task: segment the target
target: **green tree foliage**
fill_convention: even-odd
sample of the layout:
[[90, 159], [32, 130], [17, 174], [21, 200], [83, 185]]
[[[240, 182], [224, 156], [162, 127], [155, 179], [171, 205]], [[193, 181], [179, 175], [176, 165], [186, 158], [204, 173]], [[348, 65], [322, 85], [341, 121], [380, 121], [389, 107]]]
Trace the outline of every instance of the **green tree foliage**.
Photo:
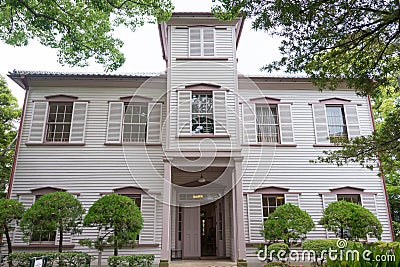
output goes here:
[[142, 26], [145, 22], [158, 23], [166, 20], [170, 17], [173, 6], [170, 0], [138, 0], [134, 1], [126, 0], [79, 0], [75, 1], [65, 0], [46, 0], [42, 1], [26, 0], [17, 0], [13, 1], [0, 1], [0, 39], [8, 44], [16, 46], [26, 46], [31, 39], [37, 40], [42, 44], [49, 47], [58, 49], [59, 63], [76, 66], [88, 66], [88, 59], [94, 58], [96, 62], [103, 65], [106, 71], [115, 70], [123, 64], [125, 60], [123, 54], [119, 51], [123, 44], [121, 40], [113, 36], [115, 29], [120, 26], [125, 26], [134, 31], [137, 26]]
[[10, 89], [8, 88], [4, 77], [0, 76], [0, 197], [5, 197], [5, 192], [7, 188], [12, 166], [14, 153], [15, 143], [15, 139], [17, 135], [17, 127], [19, 118], [21, 115], [21, 111], [18, 107], [18, 103], [16, 98], [12, 94]]
[[285, 204], [280, 206], [272, 213], [267, 218], [264, 223], [264, 227], [263, 234], [265, 239], [271, 241], [284, 240], [285, 244], [289, 244], [290, 240], [304, 240], [307, 233], [313, 229], [315, 225], [310, 215], [305, 211], [301, 210], [298, 206], [291, 204]]
[[356, 0], [352, 1], [342, 0], [328, 0], [324, 1], [310, 0], [306, 1], [292, 0], [269, 1], [265, 0], [217, 0], [218, 4], [213, 8], [214, 14], [223, 19], [230, 19], [241, 14], [253, 18], [252, 27], [257, 30], [263, 30], [281, 39], [280, 51], [282, 55], [281, 59], [264, 67], [267, 71], [282, 68], [289, 72], [303, 72], [309, 75], [322, 88], [336, 88], [342, 80], [351, 88], [355, 88], [359, 93], [375, 95], [379, 90], [379, 86], [391, 84], [390, 78], [399, 75], [400, 64], [399, 53], [400, 30], [398, 22], [400, 18], [399, 5], [398, 1], [380, 0]]
[[24, 208], [22, 204], [16, 200], [8, 199], [4, 198], [0, 198], [0, 235], [5, 234], [6, 239], [8, 247], [8, 254], [12, 253], [12, 248], [10, 236], [9, 234], [12, 227], [11, 223], [14, 221], [16, 222], [20, 220], [24, 211]]
[[116, 194], [110, 194], [102, 197], [95, 202], [90, 208], [84, 219], [84, 226], [91, 227], [96, 227], [102, 231], [102, 235], [94, 242], [99, 250], [103, 250], [103, 242], [105, 242], [112, 245], [114, 249], [114, 256], [118, 256], [118, 249], [125, 245], [130, 244], [134, 245], [137, 236], [140, 232], [143, 226], [143, 221], [141, 213], [139, 209], [131, 198]]
[[20, 225], [25, 237], [30, 238], [34, 233], [45, 232], [58, 231], [59, 238], [58, 251], [62, 252], [64, 233], [78, 234], [82, 232], [81, 225], [82, 221], [82, 217], [86, 210], [82, 206], [80, 201], [71, 194], [66, 192], [59, 191], [59, 192], [50, 193], [42, 196], [23, 214]]
[[398, 186], [387, 185], [387, 191], [388, 199], [390, 206], [392, 220], [397, 222], [400, 223], [400, 187]]
[[369, 210], [357, 204], [341, 200], [331, 203], [323, 212], [323, 216], [318, 223], [328, 230], [335, 232], [337, 236], [342, 239], [346, 239], [357, 240], [361, 238], [365, 238], [368, 234], [373, 237], [381, 238], [382, 231], [382, 227], [376, 216], [372, 214]]

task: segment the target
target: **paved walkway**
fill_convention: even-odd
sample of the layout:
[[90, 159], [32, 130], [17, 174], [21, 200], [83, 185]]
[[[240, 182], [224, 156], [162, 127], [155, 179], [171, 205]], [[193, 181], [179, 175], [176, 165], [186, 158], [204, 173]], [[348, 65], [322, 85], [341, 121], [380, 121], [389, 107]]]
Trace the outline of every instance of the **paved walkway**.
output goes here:
[[172, 261], [170, 264], [171, 267], [235, 267], [237, 263], [225, 260], [183, 260], [181, 261]]

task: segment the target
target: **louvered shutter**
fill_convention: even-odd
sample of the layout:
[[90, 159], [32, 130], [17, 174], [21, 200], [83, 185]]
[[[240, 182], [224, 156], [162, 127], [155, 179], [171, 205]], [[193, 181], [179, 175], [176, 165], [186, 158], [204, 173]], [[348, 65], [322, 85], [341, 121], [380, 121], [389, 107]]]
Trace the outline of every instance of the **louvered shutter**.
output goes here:
[[75, 102], [73, 106], [73, 111], [71, 125], [70, 143], [84, 143], [85, 131], [87, 112], [88, 103], [86, 102]]
[[253, 143], [257, 142], [257, 138], [256, 123], [255, 105], [250, 103], [243, 103], [242, 106], [242, 116], [243, 124], [242, 122], [243, 128], [243, 143]]
[[[33, 195], [20, 195], [18, 200], [23, 206], [25, 210], [29, 209], [31, 207], [35, 200], [35, 196]], [[22, 244], [27, 242], [24, 242], [23, 234], [19, 227], [16, 225], [13, 226], [15, 227], [13, 232], [12, 241], [13, 245]]]
[[283, 144], [293, 144], [294, 142], [293, 130], [292, 119], [291, 104], [279, 104], [278, 107], [279, 113], [279, 117], [280, 137], [280, 142]]
[[155, 242], [154, 238], [155, 234], [155, 216], [157, 211], [156, 210], [156, 203], [155, 199], [150, 196], [149, 196], [145, 194], [141, 195], [141, 212], [143, 219], [143, 228], [139, 236], [139, 243], [142, 244], [154, 244]]
[[161, 123], [162, 117], [162, 104], [160, 103], [149, 103], [148, 106], [147, 130], [147, 143], [160, 143], [161, 141], [161, 129], [162, 121]]
[[[361, 205], [369, 210], [379, 219], [379, 218], [376, 206], [376, 195], [372, 194], [361, 194]], [[369, 235], [367, 235], [367, 241], [370, 242], [374, 242], [378, 241], [377, 238], [373, 237], [369, 237]]]
[[29, 137], [28, 142], [33, 143], [42, 143], [44, 138], [44, 131], [46, 123], [47, 117], [48, 107], [48, 103], [46, 102], [34, 102], [33, 109], [32, 119], [30, 129]]
[[[337, 201], [337, 197], [336, 194], [322, 194], [323, 209], [325, 209], [333, 202]], [[336, 238], [335, 233], [334, 233], [331, 231], [325, 230], [326, 232], [326, 238]]]
[[201, 56], [201, 28], [189, 28], [189, 55], [192, 56]]
[[203, 28], [203, 55], [206, 56], [214, 56], [215, 52], [214, 33], [214, 28]]
[[285, 204], [289, 203], [297, 206], [300, 207], [300, 195], [298, 194], [285, 194]]
[[263, 229], [263, 214], [262, 199], [262, 195], [260, 194], [248, 194], [247, 197], [248, 210], [249, 218], [248, 217], [249, 223], [249, 232], [250, 242], [260, 242], [264, 241], [264, 239], [261, 232]]
[[215, 91], [213, 92], [214, 116], [214, 133], [215, 135], [222, 134], [228, 134], [227, 125], [226, 103], [226, 92], [224, 91]]
[[178, 130], [177, 128], [178, 135], [190, 135], [191, 133], [191, 91], [179, 91], [178, 94], [178, 125]]
[[328, 144], [330, 143], [327, 124], [326, 112], [325, 105], [323, 104], [313, 104], [312, 106], [313, 112], [314, 126], [316, 141], [317, 144]]
[[348, 105], [344, 105], [345, 114], [347, 127], [348, 135], [349, 138], [353, 138], [359, 136], [360, 136], [360, 131], [359, 122], [358, 118], [357, 105], [353, 104], [346, 104]]
[[124, 103], [122, 102], [110, 102], [109, 105], [108, 123], [107, 132], [106, 142], [111, 143], [121, 143], [121, 134], [123, 115]]

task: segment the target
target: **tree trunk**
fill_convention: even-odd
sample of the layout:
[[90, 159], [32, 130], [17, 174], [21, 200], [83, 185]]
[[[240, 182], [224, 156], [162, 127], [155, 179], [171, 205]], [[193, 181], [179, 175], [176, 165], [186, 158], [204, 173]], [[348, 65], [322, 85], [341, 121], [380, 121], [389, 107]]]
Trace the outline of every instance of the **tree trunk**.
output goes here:
[[341, 228], [340, 231], [341, 231], [340, 236], [341, 239], [344, 239], [344, 228]]
[[8, 248], [8, 255], [12, 253], [12, 246], [10, 237], [9, 232], [8, 226], [6, 225], [4, 225], [4, 230], [7, 242]]
[[99, 250], [98, 253], [98, 267], [101, 267], [102, 255], [102, 250]]
[[59, 230], [59, 241], [58, 250], [61, 254], [62, 251], [63, 239], [63, 230], [61, 227]]
[[114, 256], [118, 256], [118, 242], [116, 239], [114, 242]]
[[118, 237], [118, 232], [114, 230], [114, 256], [118, 256], [118, 240], [117, 235]]

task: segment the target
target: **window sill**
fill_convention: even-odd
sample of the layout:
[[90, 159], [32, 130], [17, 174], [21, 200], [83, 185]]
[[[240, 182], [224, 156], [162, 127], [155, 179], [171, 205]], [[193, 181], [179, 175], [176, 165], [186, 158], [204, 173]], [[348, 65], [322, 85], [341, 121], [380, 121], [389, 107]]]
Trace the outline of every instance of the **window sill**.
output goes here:
[[28, 142], [24, 144], [27, 146], [85, 146], [85, 143], [77, 143], [59, 142], [52, 142], [34, 143], [30, 143]]
[[246, 143], [248, 144], [244, 144], [242, 145], [253, 146], [259, 146], [276, 147], [297, 147], [297, 144], [288, 144], [272, 143]]
[[228, 134], [193, 134], [189, 135], [178, 135], [178, 138], [230, 138], [230, 135]]
[[181, 60], [192, 60], [209, 61], [226, 61], [230, 58], [226, 57], [208, 56], [209, 57], [203, 56], [204, 57], [198, 56], [192, 56], [190, 57], [178, 57], [174, 58], [178, 61]]
[[109, 146], [162, 146], [162, 144], [160, 143], [149, 143], [139, 142], [123, 143], [115, 143], [105, 142], [104, 145]]
[[[31, 243], [29, 244], [21, 244], [13, 245], [13, 248], [48, 248], [52, 248], [57, 249], [58, 247], [58, 245], [56, 245], [53, 243]], [[75, 244], [63, 244], [63, 248], [74, 248], [75, 246]]]
[[313, 147], [342, 147], [342, 145], [336, 144], [313, 144]]

